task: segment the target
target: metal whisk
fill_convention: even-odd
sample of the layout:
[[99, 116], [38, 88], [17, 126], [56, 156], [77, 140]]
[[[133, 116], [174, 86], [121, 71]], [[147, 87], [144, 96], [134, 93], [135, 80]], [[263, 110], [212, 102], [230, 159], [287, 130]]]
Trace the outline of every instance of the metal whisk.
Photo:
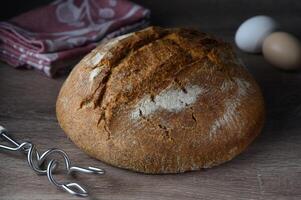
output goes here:
[[104, 174], [104, 171], [105, 170], [93, 167], [84, 168], [75, 166], [71, 166], [71, 162], [67, 154], [63, 150], [55, 148], [50, 149], [46, 151], [40, 155], [34, 144], [27, 142], [19, 143], [8, 136], [7, 130], [4, 127], [0, 126], [0, 137], [13, 145], [13, 147], [10, 146], [0, 145], [0, 149], [12, 151], [19, 151], [25, 153], [27, 156], [27, 161], [31, 169], [35, 171], [38, 175], [47, 175], [49, 181], [58, 188], [63, 190], [73, 195], [84, 197], [88, 196], [87, 190], [76, 182], [65, 183], [61, 183], [55, 180], [53, 175], [59, 163], [58, 160], [51, 158], [49, 161], [50, 155], [56, 154], [58, 156], [62, 156], [66, 167], [67, 174], [78, 172], [92, 174]]

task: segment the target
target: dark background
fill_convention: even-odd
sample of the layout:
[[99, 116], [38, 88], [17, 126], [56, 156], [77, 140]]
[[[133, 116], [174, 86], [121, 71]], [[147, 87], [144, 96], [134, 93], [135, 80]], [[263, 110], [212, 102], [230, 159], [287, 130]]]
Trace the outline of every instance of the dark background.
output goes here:
[[[284, 29], [296, 34], [300, 34], [301, 16], [301, 1], [295, 0], [174, 0], [170, 1], [166, 0], [157, 1], [147, 0], [133, 0], [133, 1], [145, 6], [152, 11], [152, 22], [154, 25], [167, 26], [188, 26], [201, 28], [203, 30], [213, 32], [217, 32], [221, 29], [230, 33], [238, 27], [240, 22], [252, 16], [260, 14], [270, 15], [278, 20], [282, 25]], [[18, 14], [43, 5], [54, 1], [51, 0], [3, 0], [0, 4], [0, 20], [8, 19]]]
[[8, 19], [15, 16], [16, 15], [27, 11], [43, 5], [54, 1], [50, 0], [2, 0], [0, 4], [0, 20], [3, 20]]
[[[89, 176], [81, 176], [77, 178], [90, 189], [91, 199], [144, 199], [148, 200], [159, 199], [232, 199], [258, 199], [297, 200], [301, 199], [301, 71], [289, 72], [281, 71], [268, 64], [261, 55], [247, 54], [237, 50], [238, 54], [261, 87], [265, 100], [267, 112], [265, 126], [261, 134], [250, 146], [246, 151], [228, 163], [211, 169], [177, 175], [151, 176], [135, 173], [109, 166], [96, 160], [90, 158], [78, 149], [64, 134], [57, 122], [55, 114], [55, 101], [60, 88], [66, 77], [60, 77], [56, 79], [50, 79], [33, 70], [16, 70], [0, 61], [0, 124], [5, 126], [18, 139], [28, 139], [37, 144], [40, 149], [45, 150], [51, 147], [57, 147], [66, 150], [72, 159], [81, 165], [89, 165], [102, 167], [107, 171], [106, 175], [101, 177]], [[235, 32], [240, 24], [246, 19], [254, 15], [263, 14], [273, 16], [281, 25], [283, 30], [291, 32], [301, 39], [301, 0], [175, 0], [169, 1], [163, 0], [134, 1], [149, 8], [152, 12], [152, 24], [169, 27], [179, 26], [193, 27], [203, 31], [212, 33], [232, 43]], [[7, 154], [0, 151], [0, 199], [10, 200], [17, 199], [79, 199], [57, 190], [49, 184], [45, 177], [38, 177], [27, 167], [23, 155]], [[7, 19], [19, 13], [48, 2], [47, 0], [21, 1], [12, 0], [0, 2], [0, 19]]]

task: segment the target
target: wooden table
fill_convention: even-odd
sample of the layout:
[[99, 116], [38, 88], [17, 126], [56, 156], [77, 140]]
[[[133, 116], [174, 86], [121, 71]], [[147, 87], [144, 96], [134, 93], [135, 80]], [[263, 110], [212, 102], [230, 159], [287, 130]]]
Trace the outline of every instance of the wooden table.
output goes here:
[[[300, 71], [292, 73], [284, 72], [276, 69], [264, 61], [262, 55], [251, 55], [238, 52], [252, 74], [259, 83], [263, 91], [267, 109], [267, 120], [261, 135], [256, 140], [245, 152], [230, 162], [211, 169], [175, 175], [146, 175], [115, 168], [90, 158], [79, 150], [65, 135], [58, 125], [55, 114], [55, 103], [57, 95], [65, 77], [50, 79], [35, 71], [16, 70], [3, 63], [0, 64], [0, 124], [4, 126], [19, 140], [30, 140], [37, 145], [41, 151], [51, 147], [58, 147], [67, 151], [74, 163], [85, 166], [91, 165], [104, 168], [107, 173], [103, 176], [79, 175], [78, 180], [87, 186], [90, 192], [90, 199], [106, 199], [119, 200], [135, 199], [139, 200], [170, 199], [260, 199], [301, 199], [301, 75]], [[248, 17], [262, 13], [274, 16], [282, 25], [286, 29], [301, 37], [301, 0], [255, 0], [251, 1], [243, 0], [232, 1], [218, 0], [205, 0], [201, 1], [183, 0], [164, 1], [154, 0], [146, 1], [136, 1], [149, 7], [152, 11], [153, 24], [165, 26], [191, 26], [207, 32], [214, 33], [228, 41], [233, 42], [234, 33], [239, 24]], [[50, 185], [46, 177], [37, 175], [27, 167], [24, 155], [0, 151], [0, 199], [10, 200], [19, 199], [66, 199], [79, 199], [58, 190]]]

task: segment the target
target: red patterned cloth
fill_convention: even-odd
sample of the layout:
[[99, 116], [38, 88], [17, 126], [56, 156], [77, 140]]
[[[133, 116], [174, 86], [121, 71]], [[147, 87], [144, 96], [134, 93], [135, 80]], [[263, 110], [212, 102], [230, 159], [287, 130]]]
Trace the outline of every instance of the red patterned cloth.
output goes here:
[[148, 10], [132, 2], [125, 0], [57, 0], [50, 4], [17, 16], [5, 22], [0, 22], [0, 59], [15, 67], [21, 67], [36, 68], [42, 71], [51, 77], [73, 64], [77, 60], [90, 51], [102, 40], [133, 31], [147, 25], [149, 14]]

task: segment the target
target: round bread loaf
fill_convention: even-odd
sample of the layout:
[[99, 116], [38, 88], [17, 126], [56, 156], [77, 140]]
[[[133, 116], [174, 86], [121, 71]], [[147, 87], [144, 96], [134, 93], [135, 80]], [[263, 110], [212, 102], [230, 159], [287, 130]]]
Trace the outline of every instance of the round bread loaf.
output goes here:
[[199, 31], [179, 28], [173, 29], [165, 29], [157, 27], [150, 27], [141, 31], [118, 37], [100, 45], [84, 58], [80, 62], [73, 70], [62, 87], [57, 100], [57, 117], [61, 126], [71, 140], [86, 153], [95, 158], [115, 166], [145, 173], [175, 173], [212, 167], [229, 160], [243, 151], [259, 133], [264, 123], [264, 104], [262, 95], [258, 86], [251, 76], [238, 61], [230, 45]]

